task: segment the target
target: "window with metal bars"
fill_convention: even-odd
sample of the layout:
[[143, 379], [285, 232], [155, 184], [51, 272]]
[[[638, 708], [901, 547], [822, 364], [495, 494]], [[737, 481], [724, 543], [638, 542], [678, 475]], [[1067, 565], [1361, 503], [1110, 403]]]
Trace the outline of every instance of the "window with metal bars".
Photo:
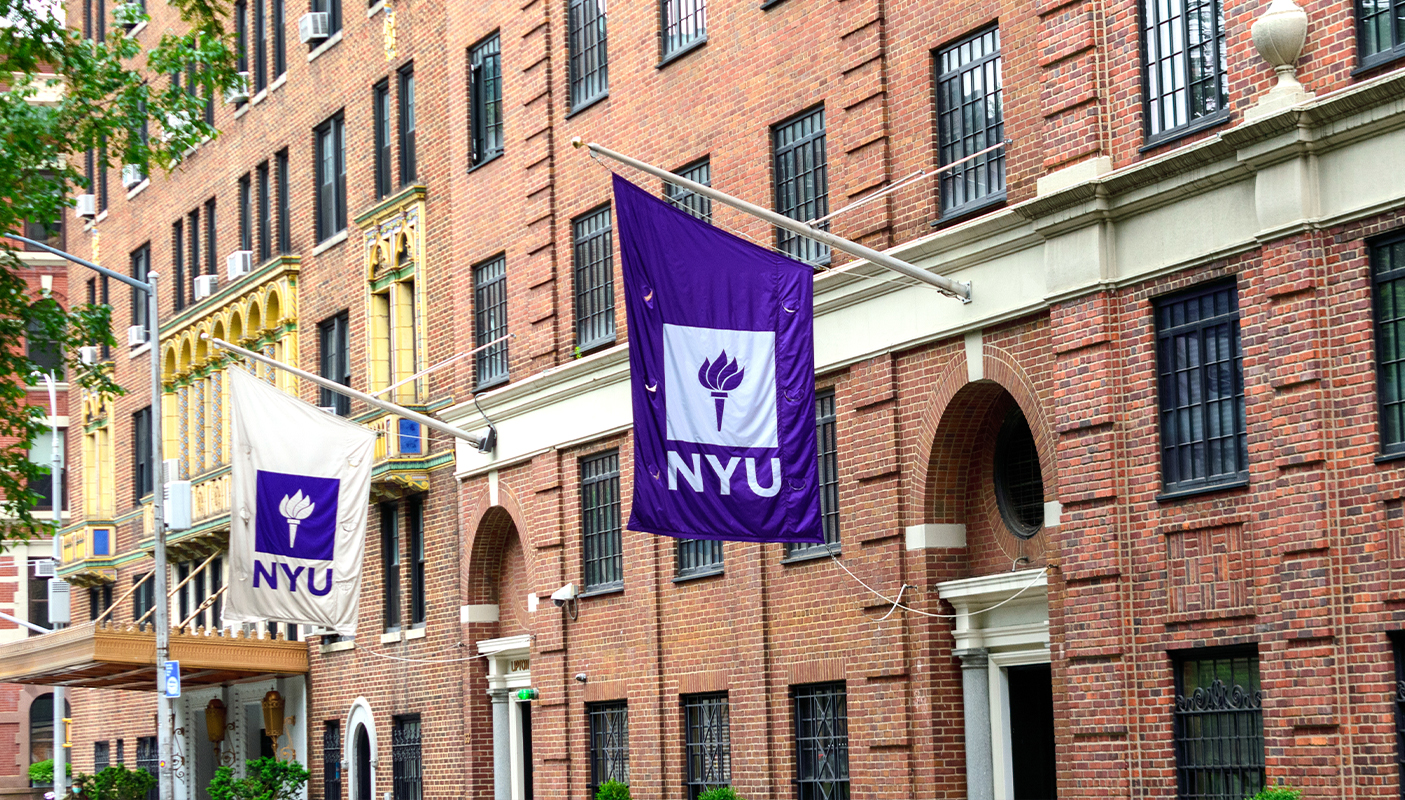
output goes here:
[[1142, 0], [1142, 13], [1144, 60], [1144, 110], [1148, 143], [1155, 143], [1226, 119], [1229, 113], [1224, 15], [1221, 0]]
[[387, 632], [400, 631], [402, 622], [401, 609], [401, 583], [400, 579], [401, 559], [400, 534], [397, 503], [381, 503], [380, 508], [380, 521], [382, 548], [383, 624]]
[[151, 493], [155, 482], [152, 449], [152, 407], [146, 406], [133, 414], [133, 470], [134, 502], [140, 502], [141, 498]]
[[346, 228], [345, 140], [343, 115], [338, 113], [315, 129], [316, 217], [317, 241], [325, 241]]
[[93, 760], [93, 774], [100, 772], [110, 766], [110, 745], [109, 741], [95, 741], [93, 747], [94, 747]]
[[291, 240], [290, 199], [289, 174], [289, 155], [286, 149], [278, 152], [275, 156], [277, 179], [278, 253], [283, 254], [292, 254]]
[[239, 224], [240, 250], [253, 252], [253, 205], [251, 176], [246, 173], [238, 181], [239, 203]]
[[589, 795], [593, 797], [604, 782], [615, 781], [629, 785], [629, 756], [628, 709], [626, 700], [606, 702], [586, 703], [586, 713], [589, 721], [590, 741], [590, 778]]
[[845, 800], [849, 798], [849, 773], [846, 687], [843, 682], [791, 687], [795, 713], [796, 759], [796, 787], [799, 800]]
[[[936, 61], [937, 121], [940, 165], [946, 166], [1002, 142], [1004, 138], [1000, 40], [999, 28], [992, 27], [938, 51]], [[939, 173], [940, 212], [943, 217], [949, 217], [1004, 200], [1006, 190], [1005, 154], [1003, 147]]]
[[[664, 181], [664, 197], [677, 208], [686, 211], [699, 219], [711, 223], [712, 219], [711, 199], [671, 183]], [[679, 176], [703, 185], [710, 187], [710, 159], [706, 157], [673, 172]]]
[[661, 0], [660, 15], [661, 61], [666, 62], [707, 40], [707, 23], [706, 0]]
[[994, 458], [993, 481], [998, 508], [1006, 525], [1014, 535], [1022, 539], [1030, 539], [1042, 529], [1044, 516], [1044, 492], [1038, 450], [1031, 430], [1019, 406], [1012, 402], [997, 436]]
[[341, 800], [342, 790], [341, 756], [342, 744], [341, 725], [339, 721], [325, 721], [322, 743], [323, 777], [324, 785], [323, 800]]
[[421, 720], [419, 715], [394, 716], [392, 731], [393, 785], [393, 800], [420, 800], [422, 795]]
[[1405, 453], [1405, 235], [1397, 235], [1370, 243], [1369, 252], [1373, 278], [1377, 368], [1376, 380], [1380, 420], [1379, 431], [1382, 453], [1390, 455]]
[[409, 555], [411, 575], [410, 614], [411, 627], [425, 627], [427, 617], [426, 576], [426, 562], [423, 517], [423, 502], [418, 496], [409, 500], [407, 504], [407, 522], [409, 537]]
[[503, 133], [501, 63], [499, 34], [495, 33], [470, 49], [470, 106], [472, 142], [471, 163], [475, 166], [485, 163], [501, 154], [504, 148]]
[[786, 545], [787, 558], [819, 555], [839, 551], [839, 513], [837, 439], [837, 413], [834, 389], [816, 391], [816, 427], [820, 507], [825, 536], [825, 543], [790, 543]]
[[678, 539], [677, 544], [677, 565], [676, 578], [684, 578], [720, 574], [724, 572], [723, 542], [718, 540]]
[[685, 791], [688, 800], [696, 800], [700, 793], [712, 788], [731, 785], [729, 704], [727, 692], [683, 696], [682, 701], [684, 720], [686, 769], [685, 774]]
[[577, 349], [583, 352], [615, 342], [615, 305], [613, 275], [613, 253], [610, 205], [606, 205], [573, 220], [574, 280]]
[[271, 194], [269, 165], [267, 161], [259, 164], [256, 169], [257, 183], [258, 227], [258, 263], [268, 262], [272, 255]]
[[586, 592], [613, 590], [623, 586], [620, 498], [619, 450], [611, 450], [580, 460], [581, 494], [581, 514], [583, 530], [584, 586]]
[[[507, 334], [505, 256], [500, 255], [474, 267], [475, 348], [482, 347], [488, 343], [501, 338]], [[508, 377], [508, 342], [503, 341], [486, 348], [475, 355], [475, 373], [478, 390], [506, 381]]]
[[[149, 737], [138, 737], [137, 742], [136, 769], [145, 771], [153, 777], [159, 779], [159, 755], [157, 737], [151, 736]], [[153, 785], [146, 794], [146, 800], [159, 800], [159, 786]]]
[[[820, 106], [775, 126], [773, 132], [775, 203], [777, 212], [796, 220], [805, 221], [828, 215], [826, 139], [824, 108]], [[816, 264], [828, 263], [830, 257], [829, 246], [777, 227], [777, 248], [798, 260]]]
[[568, 0], [568, 32], [570, 99], [572, 110], [577, 110], [605, 96], [609, 90], [608, 73], [606, 0]]
[[387, 196], [391, 191], [391, 99], [388, 81], [381, 81], [373, 87], [374, 135], [374, 185], [377, 199]]
[[1255, 651], [1199, 651], [1175, 657], [1174, 739], [1179, 798], [1199, 800], [1238, 800], [1255, 794], [1264, 787], [1264, 748], [1258, 656]]
[[413, 65], [407, 65], [399, 71], [398, 101], [399, 149], [399, 162], [400, 184], [404, 186], [414, 183], [417, 177], [416, 133], [415, 84]]
[[1358, 51], [1358, 60], [1361, 67], [1369, 67], [1389, 62], [1405, 55], [1405, 0], [1356, 0]]
[[1237, 484], [1249, 480], [1237, 285], [1228, 281], [1159, 299], [1155, 304], [1163, 482], [1163, 491], [1169, 494]]

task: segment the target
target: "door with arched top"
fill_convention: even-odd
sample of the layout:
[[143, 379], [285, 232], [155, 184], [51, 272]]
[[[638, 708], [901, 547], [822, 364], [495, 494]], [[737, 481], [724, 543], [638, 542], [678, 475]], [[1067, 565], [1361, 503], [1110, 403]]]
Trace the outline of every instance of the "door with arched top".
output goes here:
[[371, 747], [368, 733], [364, 726], [358, 724], [356, 728], [354, 749], [356, 777], [356, 800], [372, 800]]

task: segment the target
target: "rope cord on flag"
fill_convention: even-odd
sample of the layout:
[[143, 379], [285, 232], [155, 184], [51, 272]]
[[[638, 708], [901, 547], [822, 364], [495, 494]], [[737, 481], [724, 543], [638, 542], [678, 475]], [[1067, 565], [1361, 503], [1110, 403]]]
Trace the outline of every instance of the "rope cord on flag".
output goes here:
[[841, 569], [871, 593], [889, 603], [893, 603], [893, 608], [883, 618], [873, 621], [878, 622], [885, 620], [898, 608], [926, 617], [948, 619], [953, 619], [988, 612], [1000, 607], [1014, 600], [1041, 581], [1048, 574], [1048, 567], [1043, 568], [1030, 582], [1009, 597], [989, 607], [969, 612], [965, 614], [953, 615], [927, 612], [902, 605], [900, 601], [904, 590], [909, 587], [905, 584], [901, 588], [897, 598], [890, 598], [870, 586], [851, 571], [831, 551], [830, 556]]

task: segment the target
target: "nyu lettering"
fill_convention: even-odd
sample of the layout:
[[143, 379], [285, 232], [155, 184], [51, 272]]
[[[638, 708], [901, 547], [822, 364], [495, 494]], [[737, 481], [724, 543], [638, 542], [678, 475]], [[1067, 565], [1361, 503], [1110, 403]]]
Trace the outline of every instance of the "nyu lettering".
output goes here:
[[298, 565], [295, 570], [283, 562], [271, 562], [267, 567], [260, 560], [254, 559], [253, 588], [260, 588], [260, 578], [267, 584], [268, 589], [279, 590], [279, 567], [287, 579], [286, 584], [288, 592], [297, 593], [297, 578], [306, 570], [307, 577], [306, 588], [314, 596], [327, 596], [332, 588], [333, 572], [331, 568], [326, 569], [325, 585], [319, 588], [315, 582], [316, 569]]
[[[745, 460], [747, 486], [757, 497], [772, 497], [778, 494], [781, 484], [781, 465], [779, 457], [770, 458], [770, 485], [762, 486], [757, 473], [757, 459], [750, 457], [743, 459], [733, 456], [724, 464], [716, 455], [708, 454], [706, 459], [717, 479], [720, 494], [726, 496], [732, 494], [732, 477], [741, 461]], [[678, 491], [678, 478], [681, 474], [683, 479], [694, 492], [705, 492], [705, 473], [701, 466], [702, 458], [700, 454], [691, 454], [691, 466], [679, 453], [669, 450], [667, 454], [668, 466], [668, 487], [670, 491]]]

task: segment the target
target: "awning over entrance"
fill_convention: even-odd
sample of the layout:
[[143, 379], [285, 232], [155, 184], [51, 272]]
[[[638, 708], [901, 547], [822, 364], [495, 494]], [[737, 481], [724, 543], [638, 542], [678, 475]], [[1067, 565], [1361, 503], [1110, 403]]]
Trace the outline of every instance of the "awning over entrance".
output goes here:
[[[96, 627], [91, 623], [86, 623], [6, 645], [0, 653], [0, 682], [73, 687], [156, 691], [155, 632], [149, 625], [142, 629], [120, 623]], [[306, 642], [246, 636], [236, 630], [209, 633], [171, 631], [169, 657], [180, 662], [182, 685], [188, 687], [232, 683], [274, 676], [306, 675], [310, 669]]]

